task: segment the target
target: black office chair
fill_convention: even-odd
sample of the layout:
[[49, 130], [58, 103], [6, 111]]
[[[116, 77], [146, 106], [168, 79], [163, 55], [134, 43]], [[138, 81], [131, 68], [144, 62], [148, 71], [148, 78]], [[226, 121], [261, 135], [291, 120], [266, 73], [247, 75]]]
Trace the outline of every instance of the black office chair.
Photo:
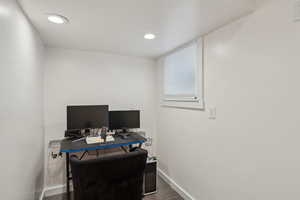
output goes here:
[[143, 196], [143, 174], [145, 169], [147, 156], [147, 151], [139, 148], [131, 152], [122, 154], [109, 156], [91, 160], [80, 160], [75, 156], [71, 156], [70, 160], [71, 166], [75, 200], [141, 200]]

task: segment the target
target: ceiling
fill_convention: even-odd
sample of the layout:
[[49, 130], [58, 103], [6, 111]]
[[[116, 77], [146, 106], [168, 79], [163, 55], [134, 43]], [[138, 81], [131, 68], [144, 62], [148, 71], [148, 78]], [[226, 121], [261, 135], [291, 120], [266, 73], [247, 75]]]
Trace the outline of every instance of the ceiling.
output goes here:
[[[34, 25], [40, 33], [46, 45], [50, 47], [85, 50], [101, 51], [124, 55], [147, 57], [154, 58], [164, 54], [177, 47], [199, 36], [252, 11], [256, 0], [18, 0], [22, 7]], [[53, 24], [47, 21], [46, 13], [54, 13], [63, 15], [70, 19], [70, 23], [62, 25]], [[156, 34], [157, 38], [154, 40], [146, 40], [143, 38], [144, 34], [150, 32]]]

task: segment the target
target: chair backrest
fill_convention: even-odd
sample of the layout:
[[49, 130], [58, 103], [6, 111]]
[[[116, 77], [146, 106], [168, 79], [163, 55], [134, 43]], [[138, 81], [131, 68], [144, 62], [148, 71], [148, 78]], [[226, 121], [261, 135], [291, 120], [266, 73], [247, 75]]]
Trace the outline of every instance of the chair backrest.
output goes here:
[[135, 151], [128, 153], [103, 157], [92, 160], [80, 160], [75, 156], [71, 156], [70, 160], [71, 166], [75, 200], [141, 200], [143, 195], [143, 174], [145, 169], [147, 156], [147, 151], [142, 149], [136, 149]]

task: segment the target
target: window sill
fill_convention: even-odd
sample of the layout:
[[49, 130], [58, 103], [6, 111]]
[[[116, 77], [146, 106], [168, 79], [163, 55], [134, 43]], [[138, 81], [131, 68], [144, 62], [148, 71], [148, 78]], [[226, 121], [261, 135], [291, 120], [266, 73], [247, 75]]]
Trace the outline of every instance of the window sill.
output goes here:
[[185, 109], [191, 109], [204, 110], [204, 102], [200, 100], [195, 102], [194, 100], [194, 102], [178, 101], [164, 101], [166, 100], [163, 101], [161, 106], [164, 107], [169, 107]]

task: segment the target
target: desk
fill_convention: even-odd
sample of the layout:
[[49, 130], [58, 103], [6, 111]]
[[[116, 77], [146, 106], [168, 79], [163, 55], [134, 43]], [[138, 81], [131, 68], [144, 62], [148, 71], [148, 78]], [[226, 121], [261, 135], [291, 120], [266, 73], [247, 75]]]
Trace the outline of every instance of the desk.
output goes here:
[[65, 139], [61, 141], [61, 147], [60, 152], [65, 153], [66, 153], [66, 165], [67, 195], [68, 199], [70, 199], [70, 182], [72, 179], [72, 177], [70, 177], [69, 162], [70, 157], [70, 153], [81, 152], [85, 152], [91, 150], [103, 149], [110, 148], [116, 148], [120, 147], [124, 150], [125, 148], [123, 147], [128, 146], [130, 149], [133, 144], [139, 144], [139, 147], [143, 146], [142, 145], [146, 140], [145, 138], [135, 133], [130, 133], [130, 134], [126, 139], [122, 139], [122, 138], [117, 136], [115, 137], [115, 141], [111, 142], [98, 143], [94, 144], [87, 144], [85, 140], [81, 140], [73, 142], [73, 140], [69, 139]]

